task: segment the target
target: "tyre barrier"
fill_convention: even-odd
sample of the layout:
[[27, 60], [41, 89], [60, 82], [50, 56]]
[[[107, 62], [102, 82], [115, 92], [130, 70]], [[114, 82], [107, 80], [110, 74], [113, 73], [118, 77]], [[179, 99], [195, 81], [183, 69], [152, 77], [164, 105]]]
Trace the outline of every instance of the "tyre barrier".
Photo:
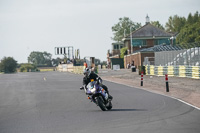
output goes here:
[[149, 66], [145, 66], [146, 71], [146, 75], [150, 75], [165, 76], [163, 75], [168, 74], [168, 76], [185, 77], [197, 79], [200, 79], [200, 66], [157, 66], [149, 65], [151, 66], [147, 65]]

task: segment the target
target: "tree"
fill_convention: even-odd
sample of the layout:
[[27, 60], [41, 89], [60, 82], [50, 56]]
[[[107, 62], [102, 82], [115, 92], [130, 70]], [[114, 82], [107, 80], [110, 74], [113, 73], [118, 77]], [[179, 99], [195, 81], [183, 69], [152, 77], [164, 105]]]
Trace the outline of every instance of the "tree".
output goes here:
[[34, 52], [31, 52], [28, 58], [28, 62], [31, 63], [32, 63], [37, 66], [52, 66], [52, 61], [51, 60], [52, 54], [45, 52], [38, 52], [32, 51]]
[[16, 72], [17, 65], [17, 61], [15, 60], [11, 57], [4, 57], [1, 61], [0, 66], [0, 70], [1, 72], [10, 73]]
[[132, 32], [138, 28], [142, 27], [141, 26], [141, 23], [136, 23], [132, 21], [132, 20], [127, 17], [122, 17], [124, 18], [119, 18], [119, 22], [113, 26], [112, 27], [112, 31], [114, 35], [115, 36], [111, 39], [118, 42], [119, 42], [124, 38], [124, 34], [125, 36], [129, 34], [130, 34], [130, 27], [132, 27], [131, 32]]
[[158, 22], [160, 21], [151, 21], [151, 24], [159, 28], [160, 29], [165, 30], [163, 26]]
[[195, 23], [200, 21], [200, 13], [199, 15], [198, 11], [194, 14], [193, 19], [194, 24]]
[[187, 25], [191, 25], [195, 24], [195, 23], [200, 21], [200, 13], [199, 15], [198, 10], [193, 16], [190, 12], [189, 14], [186, 22]]
[[[181, 44], [181, 45], [184, 44], [188, 43], [199, 42], [200, 40], [200, 16], [198, 12], [196, 12], [193, 16], [190, 12], [189, 14], [186, 22], [184, 26], [180, 31], [180, 32], [177, 37], [176, 39], [176, 43]], [[192, 46], [188, 46], [186, 47], [190, 47]]]
[[187, 24], [193, 24], [194, 23], [192, 14], [190, 12], [187, 19]]
[[174, 17], [170, 16], [168, 20], [168, 21], [165, 26], [166, 27], [166, 31], [171, 32], [180, 32], [180, 31], [184, 26], [186, 22], [186, 19], [184, 17], [180, 17], [177, 15], [172, 16]]
[[58, 66], [58, 64], [63, 60], [61, 58], [57, 57], [56, 59], [52, 59], [52, 65], [54, 66]]
[[183, 44], [187, 43], [200, 42], [200, 21], [194, 24], [189, 25], [189, 24], [187, 25], [182, 29], [181, 30], [179, 34], [180, 35], [178, 35], [176, 40], [178, 44]]

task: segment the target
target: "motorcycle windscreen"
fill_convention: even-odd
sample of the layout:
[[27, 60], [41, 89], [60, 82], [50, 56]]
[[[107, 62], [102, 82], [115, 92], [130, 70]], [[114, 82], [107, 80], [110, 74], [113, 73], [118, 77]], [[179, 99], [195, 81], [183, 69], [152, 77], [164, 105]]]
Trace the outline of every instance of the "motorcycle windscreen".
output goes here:
[[91, 82], [87, 85], [88, 90], [87, 88], [87, 93], [89, 94], [93, 93], [93, 95], [96, 91], [95, 85], [95, 81]]

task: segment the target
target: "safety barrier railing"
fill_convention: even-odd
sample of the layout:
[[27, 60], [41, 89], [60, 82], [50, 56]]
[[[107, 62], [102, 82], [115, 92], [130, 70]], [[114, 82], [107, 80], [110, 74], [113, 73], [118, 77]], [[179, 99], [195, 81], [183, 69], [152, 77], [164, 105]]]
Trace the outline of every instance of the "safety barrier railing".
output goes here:
[[186, 77], [190, 78], [199, 79], [200, 79], [200, 66], [158, 66], [148, 65], [146, 66], [145, 67], [146, 71], [146, 75], [150, 75], [165, 76], [163, 75], [168, 74], [168, 76]]

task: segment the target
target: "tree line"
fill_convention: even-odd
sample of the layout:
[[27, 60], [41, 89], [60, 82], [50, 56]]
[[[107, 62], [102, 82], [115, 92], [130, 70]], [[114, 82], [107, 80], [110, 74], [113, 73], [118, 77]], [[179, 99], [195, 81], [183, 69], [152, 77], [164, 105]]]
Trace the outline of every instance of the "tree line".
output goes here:
[[[18, 68], [20, 72], [38, 71], [39, 71], [38, 67], [54, 67], [59, 65], [57, 64], [62, 64], [73, 63], [73, 65], [78, 66], [82, 65], [85, 59], [81, 59], [76, 56], [75, 59], [71, 60], [65, 56], [62, 58], [57, 57], [56, 59], [52, 58], [52, 54], [45, 51], [45, 52], [44, 52], [35, 51], [31, 52], [27, 59], [28, 59], [28, 63], [24, 63], [18, 64], [16, 60], [12, 57], [5, 57], [1, 60], [0, 61], [0, 73], [13, 73], [17, 71], [17, 67]], [[106, 64], [106, 62], [101, 62], [99, 59], [95, 59], [95, 64], [99, 65], [102, 64]]]
[[[178, 33], [176, 39], [176, 44], [182, 45], [187, 43], [200, 42], [200, 15], [197, 10], [196, 13], [192, 14], [193, 13], [189, 13], [187, 18], [176, 15], [168, 17], [168, 23], [167, 21], [164, 28], [163, 24], [162, 26], [159, 21], [151, 21], [150, 23], [155, 26], [167, 32], [176, 33]], [[126, 36], [130, 35], [130, 32], [132, 32], [141, 27], [141, 23], [136, 22], [132, 21], [129, 17], [122, 17], [124, 18], [119, 18], [119, 22], [113, 26], [112, 27], [113, 37], [111, 37], [111, 39], [117, 42], [120, 42]]]
[[58, 57], [55, 59], [52, 58], [52, 54], [51, 53], [43, 52], [33, 51], [33, 53], [32, 51], [28, 57], [28, 63], [24, 63], [18, 64], [16, 60], [12, 57], [4, 57], [0, 62], [0, 72], [7, 73], [11, 73], [16, 72], [16, 71], [18, 67], [21, 72], [32, 70], [30, 71], [40, 71], [36, 68], [39, 67], [48, 67], [57, 66], [62, 60], [62, 59]]

